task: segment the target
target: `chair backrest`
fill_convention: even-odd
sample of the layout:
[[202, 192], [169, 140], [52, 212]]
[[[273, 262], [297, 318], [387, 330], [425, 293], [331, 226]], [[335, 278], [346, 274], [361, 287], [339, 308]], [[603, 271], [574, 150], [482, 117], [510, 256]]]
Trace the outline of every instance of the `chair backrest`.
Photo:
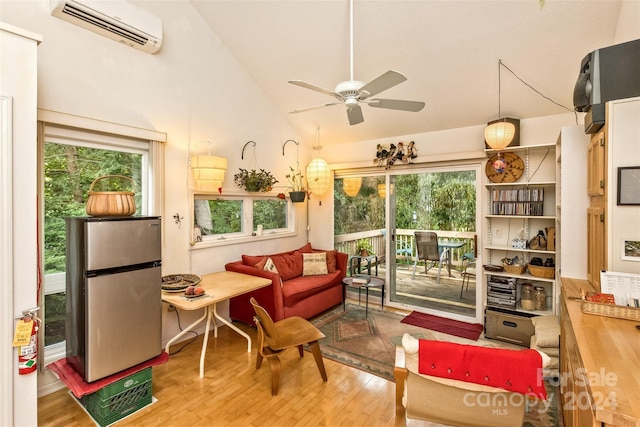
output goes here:
[[418, 256], [418, 259], [434, 261], [440, 261], [440, 253], [439, 249], [437, 233], [430, 231], [416, 231], [415, 234], [416, 244]]
[[256, 316], [260, 323], [257, 327], [262, 327], [267, 343], [279, 340], [278, 339], [278, 331], [272, 319], [267, 311], [262, 307], [258, 304], [254, 297], [250, 297], [250, 302], [252, 305], [256, 314]]

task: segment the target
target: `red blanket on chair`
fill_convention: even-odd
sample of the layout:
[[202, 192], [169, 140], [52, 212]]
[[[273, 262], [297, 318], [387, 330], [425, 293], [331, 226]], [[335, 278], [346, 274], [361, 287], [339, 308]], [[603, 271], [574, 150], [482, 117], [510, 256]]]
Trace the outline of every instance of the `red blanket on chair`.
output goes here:
[[428, 340], [419, 340], [419, 373], [426, 375], [457, 380], [495, 387], [539, 398], [546, 399], [546, 391], [544, 385], [542, 371], [542, 359], [538, 351], [527, 349], [519, 350], [501, 349]]
[[110, 384], [144, 369], [148, 367], [158, 365], [167, 362], [169, 357], [167, 353], [163, 351], [160, 355], [154, 358], [140, 364], [99, 380], [89, 383], [84, 381], [81, 375], [77, 373], [73, 367], [69, 365], [66, 358], [60, 359], [46, 366], [73, 392], [78, 399], [85, 395], [90, 394], [99, 390]]

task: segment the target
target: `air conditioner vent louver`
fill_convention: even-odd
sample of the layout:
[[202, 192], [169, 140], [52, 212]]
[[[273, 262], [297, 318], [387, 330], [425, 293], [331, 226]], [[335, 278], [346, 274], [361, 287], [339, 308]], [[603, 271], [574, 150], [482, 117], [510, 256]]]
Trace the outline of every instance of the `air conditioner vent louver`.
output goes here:
[[105, 30], [132, 41], [140, 45], [148, 44], [148, 38], [141, 37], [123, 28], [110, 23], [97, 17], [85, 13], [81, 10], [74, 7], [68, 4], [66, 4], [62, 10], [62, 12], [84, 21], [90, 24], [95, 25]]
[[156, 53], [160, 49], [162, 42], [162, 22], [159, 17], [152, 15], [141, 8], [124, 0], [111, 0], [107, 1], [93, 0], [51, 0], [52, 10], [52, 15], [86, 29], [150, 54]]

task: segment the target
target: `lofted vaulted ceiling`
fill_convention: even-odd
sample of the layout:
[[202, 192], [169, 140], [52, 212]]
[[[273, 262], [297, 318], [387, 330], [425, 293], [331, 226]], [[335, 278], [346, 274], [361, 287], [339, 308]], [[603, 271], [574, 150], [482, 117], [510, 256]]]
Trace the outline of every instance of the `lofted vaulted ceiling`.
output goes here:
[[[404, 73], [408, 80], [382, 93], [377, 97], [425, 101], [427, 107], [416, 113], [362, 106], [364, 122], [353, 126], [348, 125], [344, 104], [293, 114], [288, 111], [336, 101], [330, 96], [289, 84], [288, 80], [303, 80], [331, 90], [339, 83], [350, 78], [349, 0], [192, 0], [192, 4], [214, 32], [254, 79], [276, 106], [307, 141], [315, 142], [318, 127], [323, 144], [384, 138], [484, 124], [498, 117], [498, 59], [524, 81], [558, 104], [573, 110], [572, 94], [582, 58], [592, 50], [614, 44], [622, 2], [615, 0], [546, 0], [542, 6], [538, 0], [354, 0], [354, 79], [368, 82], [390, 69]], [[520, 119], [564, 113], [569, 111], [542, 97], [502, 67], [501, 72], [501, 115]]]

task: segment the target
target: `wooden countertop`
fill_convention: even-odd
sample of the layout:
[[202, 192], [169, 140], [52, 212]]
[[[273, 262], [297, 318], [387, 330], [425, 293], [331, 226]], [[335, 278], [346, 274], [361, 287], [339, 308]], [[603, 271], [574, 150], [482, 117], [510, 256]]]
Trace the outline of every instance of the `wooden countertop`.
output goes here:
[[593, 290], [587, 281], [561, 277], [562, 295], [563, 301], [566, 305], [573, 330], [578, 346], [580, 357], [585, 370], [585, 378], [588, 383], [595, 406], [595, 415], [597, 420], [608, 425], [623, 426], [640, 426], [640, 330], [636, 329], [636, 321], [620, 319], [583, 313], [581, 309], [580, 288], [586, 291]]

